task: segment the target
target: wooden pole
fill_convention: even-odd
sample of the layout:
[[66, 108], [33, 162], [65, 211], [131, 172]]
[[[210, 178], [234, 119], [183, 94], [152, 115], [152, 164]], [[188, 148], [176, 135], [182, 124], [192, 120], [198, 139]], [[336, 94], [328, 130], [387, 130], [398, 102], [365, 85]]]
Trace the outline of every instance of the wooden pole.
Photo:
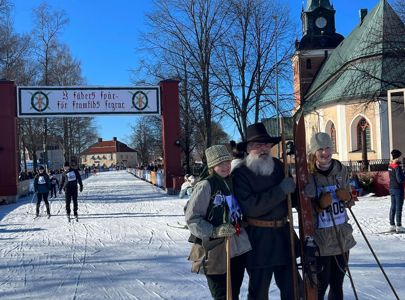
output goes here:
[[232, 292], [231, 273], [231, 245], [230, 241], [231, 237], [227, 237], [226, 240], [226, 257], [227, 261], [226, 280], [227, 290], [226, 299], [228, 300], [232, 300]]
[[[288, 210], [288, 214], [290, 234], [290, 238], [292, 262], [291, 267], [292, 265], [292, 273], [293, 289], [294, 299], [297, 300], [299, 299], [297, 276], [297, 271], [295, 253], [295, 240], [293, 219], [292, 210], [292, 203], [291, 194], [288, 194], [287, 197]], [[284, 165], [284, 169], [285, 177], [288, 177], [289, 175], [288, 167], [286, 150], [285, 129], [284, 122], [283, 118], [280, 118], [280, 123], [282, 131], [281, 137], [282, 149], [282, 157]]]

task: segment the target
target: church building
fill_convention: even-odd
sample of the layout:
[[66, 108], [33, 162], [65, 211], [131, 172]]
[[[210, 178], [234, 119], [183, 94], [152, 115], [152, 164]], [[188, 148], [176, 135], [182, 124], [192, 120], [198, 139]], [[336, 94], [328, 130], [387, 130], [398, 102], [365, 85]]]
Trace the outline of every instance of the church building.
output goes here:
[[[335, 10], [329, 0], [308, 0], [305, 8], [302, 12], [302, 39], [296, 42], [296, 50], [292, 59], [294, 76], [294, 94], [296, 114], [304, 113], [306, 126], [307, 144], [314, 133], [322, 131], [331, 135], [334, 146], [334, 157], [342, 161], [360, 161], [366, 151], [368, 160], [388, 160], [393, 147], [405, 152], [405, 105], [404, 101], [405, 87], [405, 25], [386, 0], [379, 0], [371, 12], [364, 9], [360, 10], [359, 23], [346, 38], [336, 32], [335, 19]], [[388, 99], [388, 94], [392, 94], [392, 99]]]

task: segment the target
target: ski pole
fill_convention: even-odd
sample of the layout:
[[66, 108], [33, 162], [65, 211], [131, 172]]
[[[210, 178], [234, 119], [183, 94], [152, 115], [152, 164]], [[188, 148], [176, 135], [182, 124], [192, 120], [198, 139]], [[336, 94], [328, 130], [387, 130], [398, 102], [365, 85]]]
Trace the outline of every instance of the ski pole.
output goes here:
[[348, 263], [348, 260], [344, 251], [342, 243], [339, 237], [339, 236], [336, 225], [333, 215], [333, 212], [331, 207], [330, 207], [327, 209], [329, 213], [333, 223], [333, 226], [336, 236], [342, 256], [344, 260], [345, 266], [347, 270], [352, 287], [354, 294], [356, 300], [358, 300], [359, 299], [357, 294], [355, 286], [353, 280]]
[[226, 245], [226, 257], [227, 261], [226, 280], [227, 291], [226, 295], [226, 299], [228, 300], [232, 300], [232, 292], [231, 273], [231, 250], [230, 237], [226, 237], [226, 241], [225, 239]]
[[386, 273], [374, 251], [366, 236], [361, 227], [351, 208], [349, 206], [348, 208], [352, 216], [362, 235], [371, 252], [375, 259], [385, 278], [391, 289], [397, 300], [399, 300], [400, 299], [395, 290]]

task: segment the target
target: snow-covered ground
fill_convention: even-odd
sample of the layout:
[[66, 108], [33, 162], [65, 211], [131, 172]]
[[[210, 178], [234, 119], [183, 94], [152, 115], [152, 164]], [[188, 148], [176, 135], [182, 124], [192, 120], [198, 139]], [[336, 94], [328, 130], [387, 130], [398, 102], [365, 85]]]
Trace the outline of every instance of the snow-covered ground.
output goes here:
[[[190, 247], [187, 230], [175, 227], [179, 224], [184, 224], [183, 207], [186, 201], [167, 195], [161, 190], [132, 176], [124, 171], [100, 173], [84, 181], [84, 190], [79, 196], [79, 222], [67, 223], [62, 195], [51, 201], [51, 218], [47, 220], [46, 215], [34, 220], [34, 204], [30, 203], [32, 196], [20, 199], [16, 204], [0, 206], [0, 299], [211, 299], [204, 275], [190, 274], [190, 265], [187, 259]], [[405, 235], [380, 234], [388, 229], [389, 197], [362, 197], [353, 210], [400, 298], [405, 299]], [[395, 299], [358, 229], [353, 221], [357, 246], [351, 251], [349, 264], [359, 299]], [[354, 299], [348, 277], [345, 281], [345, 299]], [[270, 299], [279, 299], [277, 291], [272, 282]], [[247, 299], [247, 274], [242, 291], [241, 299]]]

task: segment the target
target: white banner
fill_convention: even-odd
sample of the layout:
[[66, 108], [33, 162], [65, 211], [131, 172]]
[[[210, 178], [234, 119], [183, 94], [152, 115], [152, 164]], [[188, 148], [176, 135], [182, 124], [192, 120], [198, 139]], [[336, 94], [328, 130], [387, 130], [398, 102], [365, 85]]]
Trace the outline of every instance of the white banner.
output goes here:
[[18, 101], [18, 117], [64, 117], [104, 115], [156, 115], [160, 114], [160, 95], [158, 86], [148, 87], [48, 87], [18, 87], [17, 93]]

